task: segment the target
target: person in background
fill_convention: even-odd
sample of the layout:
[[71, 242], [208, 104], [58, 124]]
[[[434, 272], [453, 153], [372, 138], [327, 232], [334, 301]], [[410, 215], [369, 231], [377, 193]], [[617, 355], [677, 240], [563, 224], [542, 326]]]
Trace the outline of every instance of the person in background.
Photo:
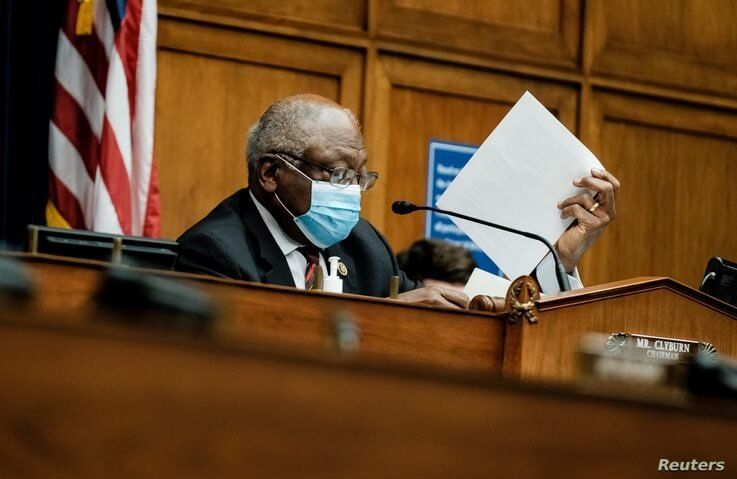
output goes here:
[[462, 290], [477, 265], [470, 252], [464, 248], [445, 241], [433, 239], [422, 239], [415, 242], [407, 249], [397, 254], [398, 265], [410, 279], [421, 282], [427, 286], [443, 286]]

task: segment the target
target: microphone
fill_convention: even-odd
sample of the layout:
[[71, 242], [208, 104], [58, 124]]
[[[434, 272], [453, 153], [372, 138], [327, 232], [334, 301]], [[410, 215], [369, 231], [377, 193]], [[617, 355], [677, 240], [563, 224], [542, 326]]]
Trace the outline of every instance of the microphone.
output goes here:
[[402, 215], [408, 214], [420, 210], [433, 211], [439, 213], [463, 219], [472, 222], [504, 231], [516, 234], [539, 241], [545, 244], [553, 256], [556, 268], [556, 275], [558, 284], [561, 291], [568, 291], [571, 289], [566, 271], [561, 262], [558, 253], [548, 240], [539, 235], [486, 221], [468, 216], [463, 214], [424, 205], [416, 205], [407, 201], [402, 200], [393, 202], [391, 209], [395, 214]]
[[401, 201], [396, 201], [392, 204], [391, 208], [394, 213], [400, 215], [404, 215], [418, 210], [418, 206], [414, 204], [403, 200], [399, 200]]

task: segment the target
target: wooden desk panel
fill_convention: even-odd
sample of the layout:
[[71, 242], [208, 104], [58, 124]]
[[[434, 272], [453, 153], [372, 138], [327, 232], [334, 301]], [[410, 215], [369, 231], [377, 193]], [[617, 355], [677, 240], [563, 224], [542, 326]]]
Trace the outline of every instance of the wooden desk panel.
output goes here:
[[[306, 292], [288, 288], [172, 272], [148, 271], [155, 275], [183, 280], [211, 294], [221, 311], [221, 328], [228, 337], [264, 344], [295, 346], [323, 351], [335, 349], [334, 320], [337, 312], [345, 313], [360, 330], [360, 355], [381, 356], [411, 363], [503, 374], [510, 377], [560, 382], [567, 382], [574, 377], [576, 352], [580, 337], [587, 332], [613, 333], [622, 332], [705, 341], [714, 344], [721, 355], [737, 357], [737, 309], [667, 278], [640, 278], [574, 291], [539, 301], [539, 321], [534, 324], [523, 321], [513, 324], [507, 322], [506, 315], [402, 304], [391, 300], [351, 295]], [[54, 313], [85, 320], [96, 315], [92, 299], [105, 264], [43, 256], [15, 255], [21, 258], [33, 273], [39, 288], [31, 309], [44, 313]]]
[[721, 356], [737, 357], [737, 308], [729, 305], [667, 278], [639, 278], [568, 293], [542, 300], [539, 305], [541, 319], [536, 325], [522, 324], [517, 328], [510, 326], [505, 355], [505, 373], [530, 379], [564, 381], [572, 380], [575, 373], [575, 353], [582, 335], [588, 332], [596, 332], [609, 335], [621, 332], [692, 340], [712, 343]]
[[267, 351], [219, 346], [214, 341], [171, 340], [151, 331], [121, 336], [79, 324], [65, 325], [7, 320], [0, 321], [0, 419], [0, 476], [5, 477], [320, 477], [486, 478], [497, 477], [635, 478], [656, 476], [658, 460], [725, 460], [729, 472], [737, 463], [733, 437], [737, 418], [701, 403], [699, 412], [689, 407], [596, 398], [566, 390], [503, 383], [456, 371], [448, 373], [415, 371], [371, 363], [279, 354]]
[[[272, 344], [282, 344], [323, 349], [334, 349], [333, 320], [337, 312], [345, 312], [360, 330], [360, 352], [369, 355], [377, 354], [418, 363], [494, 372], [500, 372], [505, 322], [493, 314], [405, 304], [390, 300], [360, 296], [298, 291], [293, 288], [259, 284], [180, 273], [160, 271], [147, 271], [160, 276], [183, 280], [211, 294], [220, 311], [228, 335], [248, 341]], [[34, 298], [34, 308], [43, 313], [62, 313], [83, 319], [95, 316], [93, 297], [105, 265], [97, 262], [63, 259], [39, 255], [35, 257], [21, 256], [32, 273], [39, 293]]]

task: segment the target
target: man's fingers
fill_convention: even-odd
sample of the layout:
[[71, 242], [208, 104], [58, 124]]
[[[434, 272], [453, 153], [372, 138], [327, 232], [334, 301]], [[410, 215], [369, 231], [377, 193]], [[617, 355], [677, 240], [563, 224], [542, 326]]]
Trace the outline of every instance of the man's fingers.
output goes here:
[[588, 177], [576, 178], [573, 184], [576, 186], [590, 189], [596, 191], [598, 194], [599, 200], [598, 198], [599, 204], [608, 205], [614, 204], [615, 194], [614, 185], [608, 181], [590, 176]]
[[594, 199], [590, 193], [583, 193], [571, 197], [566, 199], [562, 201], [558, 204], [558, 208], [562, 209], [574, 204], [578, 204], [587, 210], [591, 209], [595, 203]]
[[467, 309], [470, 302], [469, 298], [464, 292], [448, 288], [440, 288], [439, 291], [443, 298], [451, 303], [455, 306], [462, 308]]
[[401, 301], [412, 303], [446, 307], [451, 308], [467, 308], [470, 301], [465, 293], [450, 288], [446, 288], [435, 286], [430, 286], [413, 290], [400, 294], [398, 298]]
[[423, 304], [431, 306], [437, 306], [449, 308], [459, 309], [459, 306], [447, 300], [441, 295], [438, 294], [437, 296], [431, 297], [426, 298], [417, 302], [417, 304]]
[[619, 191], [620, 187], [620, 183], [618, 179], [614, 175], [607, 171], [602, 169], [592, 168], [591, 172], [593, 176], [597, 178], [602, 179], [609, 182], [613, 185], [615, 194]]
[[593, 223], [597, 218], [594, 214], [585, 209], [579, 204], [573, 204], [563, 208], [561, 212], [561, 218], [567, 218], [572, 217], [582, 222]]
[[588, 176], [574, 179], [573, 184], [577, 187], [589, 189], [563, 201], [557, 206], [561, 209], [561, 217], [575, 219], [570, 228], [565, 231], [558, 240], [557, 247], [563, 262], [567, 269], [576, 265], [583, 254], [616, 216], [615, 200], [620, 186], [618, 179], [611, 174], [602, 169], [591, 169], [592, 176]]

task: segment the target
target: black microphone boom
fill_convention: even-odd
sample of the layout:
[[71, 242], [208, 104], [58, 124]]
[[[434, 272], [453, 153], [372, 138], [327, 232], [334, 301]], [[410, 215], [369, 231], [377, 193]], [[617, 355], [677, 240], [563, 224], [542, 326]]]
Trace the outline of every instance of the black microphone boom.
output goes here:
[[571, 289], [569, 283], [568, 276], [561, 262], [558, 254], [554, 247], [543, 236], [528, 232], [519, 230], [462, 214], [433, 207], [424, 205], [416, 205], [407, 201], [402, 200], [393, 202], [391, 209], [394, 213], [401, 215], [408, 214], [420, 210], [432, 211], [466, 220], [472, 222], [519, 235], [539, 241], [545, 244], [553, 256], [556, 267], [556, 275], [558, 284], [561, 291], [567, 291]]

